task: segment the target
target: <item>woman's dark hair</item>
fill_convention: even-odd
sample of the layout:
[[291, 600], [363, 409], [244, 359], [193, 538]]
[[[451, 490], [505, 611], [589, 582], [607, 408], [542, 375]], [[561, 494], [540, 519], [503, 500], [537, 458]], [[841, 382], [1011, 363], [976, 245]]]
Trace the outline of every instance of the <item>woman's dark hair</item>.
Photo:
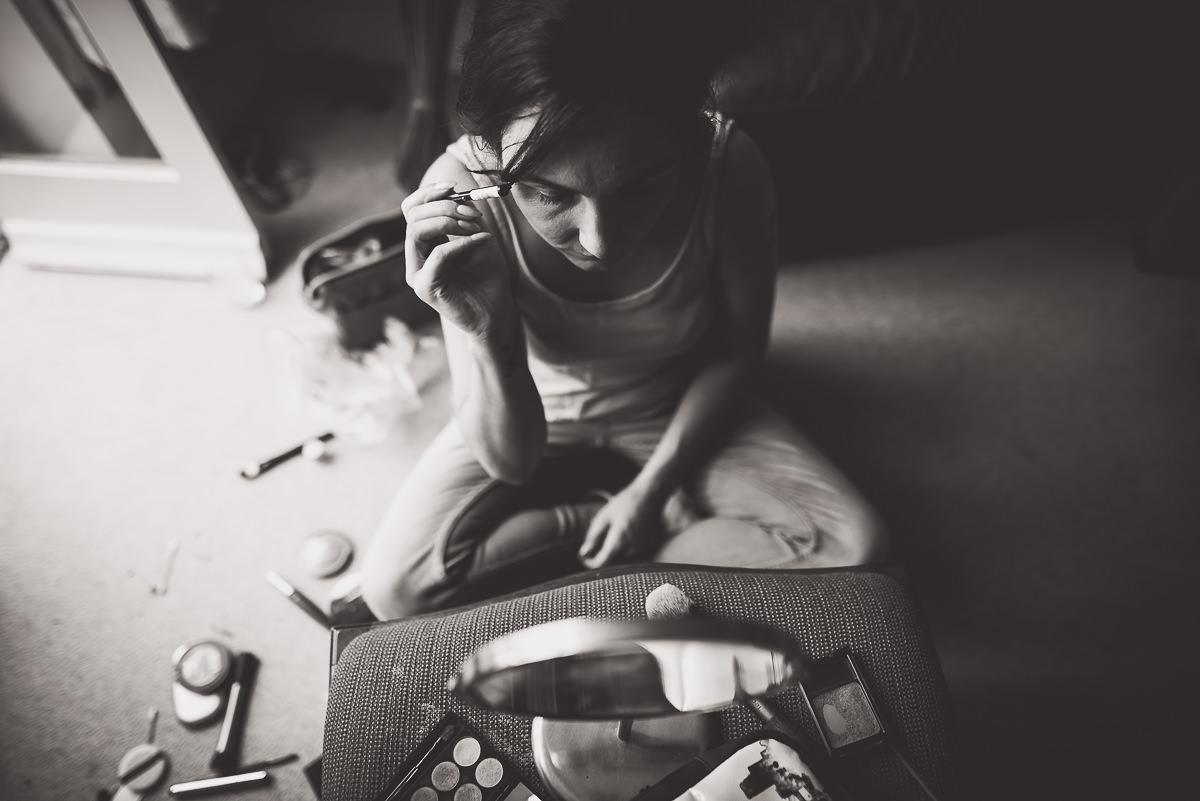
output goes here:
[[[706, 110], [711, 106], [713, 78], [720, 63], [731, 22], [716, 10], [731, 7], [712, 0], [479, 0], [471, 32], [464, 54], [458, 113], [465, 131], [481, 140], [499, 162], [498, 176], [505, 181], [519, 180], [535, 169], [561, 140], [615, 106], [639, 111], [685, 140], [707, 124]], [[514, 120], [534, 109], [540, 113], [530, 134], [514, 154], [501, 154], [501, 134]]]

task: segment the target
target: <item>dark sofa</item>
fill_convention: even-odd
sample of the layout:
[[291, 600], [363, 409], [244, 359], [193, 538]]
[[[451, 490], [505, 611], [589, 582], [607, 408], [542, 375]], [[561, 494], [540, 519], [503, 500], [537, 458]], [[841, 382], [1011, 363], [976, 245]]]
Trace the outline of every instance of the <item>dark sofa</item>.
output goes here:
[[[1131, 236], [1180, 237], [1185, 213], [1194, 221], [1199, 185], [1200, 132], [1186, 98], [1195, 93], [1200, 66], [1183, 14], [1168, 3], [1091, 3], [1080, 0], [960, 0], [758, 0], [741, 52], [729, 61], [718, 103], [756, 137], [775, 167], [785, 219], [806, 221], [783, 227], [785, 253], [800, 256], [867, 250], [932, 241], [1117, 206], [1131, 223]], [[1140, 268], [1167, 273], [1200, 274], [1200, 250], [1192, 236], [1187, 248], [1141, 254]]]

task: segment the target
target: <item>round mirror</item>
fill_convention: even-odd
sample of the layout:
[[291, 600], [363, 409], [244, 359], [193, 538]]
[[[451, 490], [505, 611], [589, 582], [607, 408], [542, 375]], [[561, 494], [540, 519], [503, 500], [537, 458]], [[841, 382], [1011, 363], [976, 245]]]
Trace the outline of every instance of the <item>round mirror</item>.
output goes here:
[[739, 699], [769, 695], [800, 681], [804, 656], [796, 643], [776, 630], [755, 624], [700, 618], [618, 621], [573, 618], [530, 627], [489, 642], [468, 658], [450, 684], [450, 689], [475, 704], [500, 711], [564, 719], [607, 719], [652, 717], [717, 709]]

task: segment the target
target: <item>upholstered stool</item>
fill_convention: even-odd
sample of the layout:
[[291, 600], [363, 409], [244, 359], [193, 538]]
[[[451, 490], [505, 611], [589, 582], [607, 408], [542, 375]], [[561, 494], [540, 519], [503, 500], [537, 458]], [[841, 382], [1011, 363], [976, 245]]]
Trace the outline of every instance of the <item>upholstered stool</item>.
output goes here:
[[[956, 798], [957, 784], [950, 706], [941, 669], [929, 636], [902, 581], [886, 573], [863, 569], [772, 571], [692, 567], [680, 565], [651, 565], [605, 569], [542, 585], [529, 591], [448, 612], [334, 632], [334, 660], [325, 730], [322, 798], [326, 801], [365, 801], [375, 798], [407, 756], [448, 709], [474, 724], [516, 767], [533, 792], [550, 801], [536, 773], [530, 745], [531, 718], [480, 710], [447, 693], [446, 684], [470, 653], [498, 636], [546, 621], [583, 616], [616, 619], [644, 619], [646, 595], [667, 581], [683, 590], [707, 616], [765, 624], [789, 634], [814, 660], [846, 647], [853, 653], [873, 692], [892, 743], [900, 749], [940, 801]], [[875, 799], [922, 799], [927, 797], [890, 749], [875, 748], [841, 758], [842, 772], [856, 801]], [[775, 696], [774, 704], [798, 728], [818, 743], [815, 724], [798, 689]], [[726, 739], [736, 738], [763, 725], [740, 704], [719, 712]]]

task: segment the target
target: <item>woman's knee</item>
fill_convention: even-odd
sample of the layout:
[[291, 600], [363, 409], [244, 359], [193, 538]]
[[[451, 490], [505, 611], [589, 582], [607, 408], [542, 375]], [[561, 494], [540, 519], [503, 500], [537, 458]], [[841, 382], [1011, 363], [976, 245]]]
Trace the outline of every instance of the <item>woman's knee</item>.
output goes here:
[[[452, 509], [425, 510], [422, 515], [414, 504], [404, 504], [402, 495], [384, 517], [366, 551], [362, 571], [364, 601], [375, 616], [382, 620], [408, 617], [430, 611], [427, 599], [430, 588], [436, 586], [444, 574], [444, 566], [438, 547], [440, 529], [452, 518]], [[406, 505], [413, 514], [402, 514]]]
[[368, 562], [363, 572], [362, 597], [369, 610], [378, 620], [390, 620], [405, 616], [406, 608], [398, 597], [398, 585], [392, 576], [383, 575]]
[[880, 563], [886, 559], [888, 547], [888, 536], [878, 516], [864, 501], [849, 498], [836, 523], [830, 524], [823, 533], [829, 542], [824, 543], [828, 556], [832, 560], [828, 566], [854, 566]]
[[382, 619], [393, 619], [434, 612], [460, 603], [470, 595], [470, 577], [478, 561], [489, 552], [487, 542], [507, 516], [504, 496], [510, 488], [491, 480], [483, 486], [464, 493], [459, 504], [436, 515], [418, 515], [415, 520], [392, 514], [386, 516], [368, 550], [363, 571], [363, 599], [374, 614]]
[[443, 606], [404, 591], [403, 586], [389, 583], [369, 583], [364, 580], [363, 589], [363, 599], [372, 614], [380, 621], [405, 619], [442, 610]]
[[418, 564], [369, 551], [363, 567], [362, 582], [363, 600], [374, 615], [381, 620], [388, 620], [409, 617], [426, 611], [417, 590], [423, 583]]
[[460, 458], [459, 463], [438, 471], [436, 463], [422, 473], [420, 466], [393, 500], [368, 547], [363, 565], [363, 598], [368, 607], [379, 619], [396, 619], [434, 611], [437, 587], [445, 581], [448, 553], [461, 534], [472, 526], [464, 526], [464, 508], [495, 484], [475, 463]]

